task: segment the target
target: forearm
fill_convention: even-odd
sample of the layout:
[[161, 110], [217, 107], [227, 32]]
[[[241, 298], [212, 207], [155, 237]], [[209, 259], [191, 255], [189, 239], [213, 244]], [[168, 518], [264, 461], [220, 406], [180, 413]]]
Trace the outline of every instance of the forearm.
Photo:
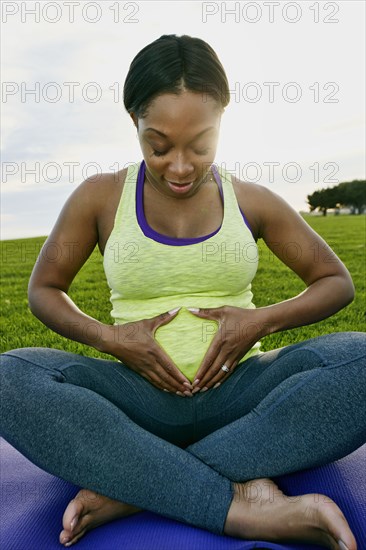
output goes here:
[[51, 287], [41, 287], [37, 288], [32, 288], [28, 295], [29, 306], [33, 314], [43, 323], [55, 332], [67, 338], [90, 346], [102, 351], [104, 335], [108, 326], [82, 312], [65, 292], [57, 288]]
[[277, 304], [257, 309], [261, 312], [263, 332], [263, 336], [269, 334], [314, 323], [322, 320], [334, 314], [347, 305], [353, 300], [354, 292], [354, 288], [351, 280], [341, 275], [335, 275], [318, 279], [299, 295], [295, 297]]

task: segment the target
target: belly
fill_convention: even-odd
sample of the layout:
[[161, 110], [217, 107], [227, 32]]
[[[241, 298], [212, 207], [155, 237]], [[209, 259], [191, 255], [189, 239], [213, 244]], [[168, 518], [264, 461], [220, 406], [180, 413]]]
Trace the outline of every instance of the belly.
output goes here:
[[155, 339], [169, 356], [180, 371], [192, 382], [209, 347], [218, 329], [218, 321], [199, 318], [184, 307], [183, 306], [176, 316], [168, 323], [158, 328], [155, 332]]

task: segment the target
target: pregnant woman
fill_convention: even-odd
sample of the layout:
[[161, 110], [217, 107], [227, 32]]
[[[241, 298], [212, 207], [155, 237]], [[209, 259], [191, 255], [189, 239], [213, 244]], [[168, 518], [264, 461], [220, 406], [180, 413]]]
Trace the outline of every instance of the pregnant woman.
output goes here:
[[[309, 494], [290, 500], [270, 478], [335, 461], [358, 449], [365, 441], [366, 403], [365, 335], [357, 332], [328, 334], [279, 349], [261, 352], [260, 339], [268, 334], [313, 323], [330, 316], [353, 301], [354, 288], [348, 271], [330, 248], [282, 198], [261, 186], [242, 182], [214, 164], [222, 114], [229, 102], [229, 87], [223, 67], [211, 47], [203, 40], [187, 36], [165, 35], [143, 48], [133, 59], [124, 85], [124, 104], [136, 128], [143, 160], [130, 163], [120, 172], [87, 179], [70, 195], [40, 255], [29, 282], [29, 302], [32, 312], [53, 331], [106, 353], [111, 358], [99, 359], [49, 348], [21, 348], [2, 354], [1, 377], [1, 436], [39, 467], [83, 488], [65, 509], [60, 542], [70, 547], [91, 529], [110, 520], [147, 510], [220, 534], [274, 541], [304, 541], [335, 550], [356, 550], [357, 544], [341, 509], [325, 495]], [[305, 291], [291, 299], [256, 309], [250, 287], [258, 265], [257, 239], [263, 239], [274, 254], [303, 280]], [[82, 312], [68, 296], [69, 286], [97, 244], [104, 257], [103, 265], [111, 293], [113, 325], [104, 324]], [[290, 241], [302, 252], [293, 260], [286, 253]], [[242, 139], [240, 125], [232, 139]], [[46, 251], [58, 249], [57, 259]]]

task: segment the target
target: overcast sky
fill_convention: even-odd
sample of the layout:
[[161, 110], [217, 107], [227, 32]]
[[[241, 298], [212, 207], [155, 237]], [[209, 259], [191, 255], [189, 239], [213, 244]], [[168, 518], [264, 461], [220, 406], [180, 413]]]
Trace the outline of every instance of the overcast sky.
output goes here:
[[364, 1], [302, 2], [84, 2], [1, 2], [2, 39], [2, 239], [48, 235], [67, 197], [86, 177], [99, 172], [112, 172], [142, 158], [134, 127], [123, 106], [122, 97], [123, 83], [133, 57], [146, 45], [164, 34], [186, 34], [204, 39], [213, 47], [225, 67], [231, 88], [231, 101], [222, 119], [220, 140], [215, 162], [230, 170], [241, 179], [258, 182], [276, 191], [298, 210], [307, 210], [306, 196], [317, 188], [332, 186], [342, 181], [365, 178], [365, 25], [365, 5]]

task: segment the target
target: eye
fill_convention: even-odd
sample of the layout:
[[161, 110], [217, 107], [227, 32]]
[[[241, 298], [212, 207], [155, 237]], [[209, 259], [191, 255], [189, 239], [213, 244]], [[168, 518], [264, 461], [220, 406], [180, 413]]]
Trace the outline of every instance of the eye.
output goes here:
[[198, 151], [195, 151], [196, 154], [201, 155], [206, 155], [209, 151], [210, 150], [208, 147], [207, 149]]
[[[161, 157], [167, 154], [168, 151], [160, 151], [153, 149], [153, 155], [159, 157]], [[209, 152], [210, 148], [208, 148], [203, 150], [197, 151], [195, 151], [195, 154], [200, 155], [205, 155]]]
[[159, 157], [163, 156], [167, 153], [165, 152], [158, 151], [153, 149], [153, 155]]

